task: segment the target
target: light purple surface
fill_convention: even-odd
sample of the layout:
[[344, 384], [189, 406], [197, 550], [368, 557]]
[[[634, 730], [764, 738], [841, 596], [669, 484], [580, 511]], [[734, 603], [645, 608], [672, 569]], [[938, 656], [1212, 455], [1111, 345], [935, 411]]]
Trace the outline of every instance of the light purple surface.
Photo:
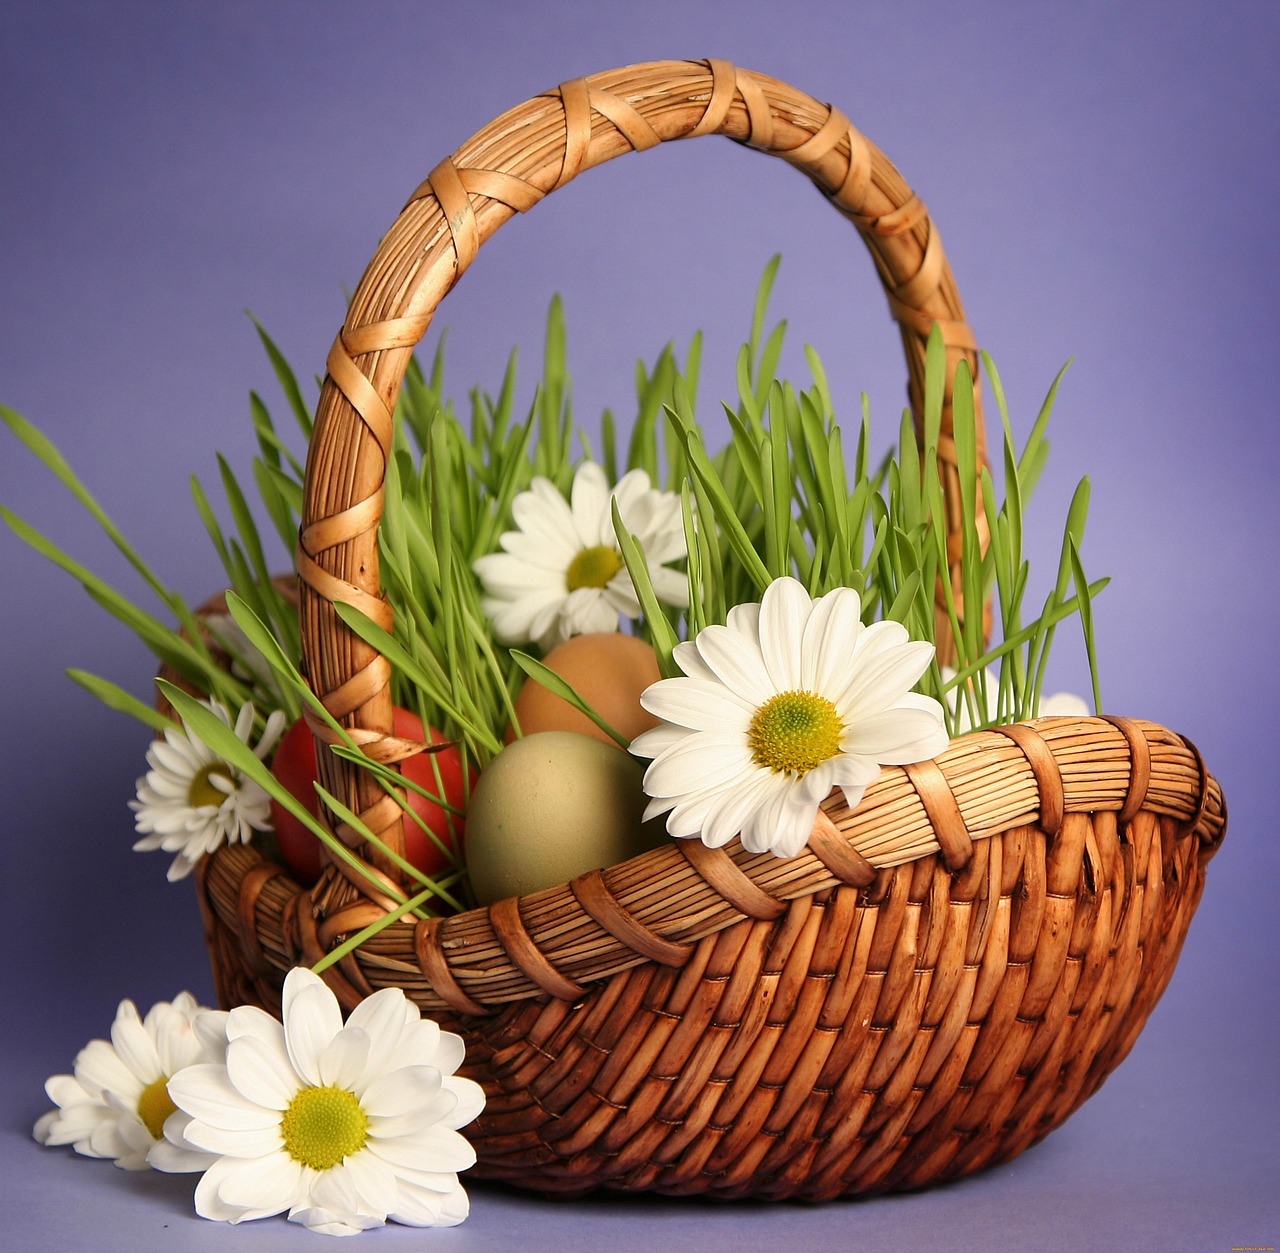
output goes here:
[[[1280, 12], [1273, 3], [833, 3], [702, 5], [658, 0], [617, 11], [593, 3], [101, 5], [11, 2], [0, 12], [0, 400], [44, 428], [161, 573], [194, 600], [220, 585], [214, 559], [186, 493], [189, 473], [216, 484], [215, 449], [246, 472], [251, 455], [248, 390], [284, 411], [245, 308], [264, 322], [305, 379], [320, 372], [344, 299], [406, 195], [434, 164], [500, 111], [569, 77], [663, 56], [721, 56], [786, 80], [841, 107], [898, 164], [939, 222], [972, 323], [999, 365], [1023, 435], [1057, 367], [1074, 356], [1059, 403], [1049, 476], [1032, 510], [1036, 568], [1049, 579], [1066, 502], [1081, 473], [1093, 479], [1086, 566], [1115, 580], [1096, 607], [1107, 708], [1162, 722], [1194, 739], [1225, 788], [1233, 820], [1171, 987], [1127, 1062], [1067, 1126], [1013, 1164], [935, 1193], [856, 1204], [771, 1208], [641, 1200], [559, 1204], [476, 1186], [468, 1224], [433, 1236], [391, 1228], [366, 1238], [381, 1247], [427, 1239], [447, 1249], [733, 1248], [1204, 1250], [1280, 1243], [1277, 1134], [1276, 712], [1276, 312]], [[0, 531], [0, 636], [4, 646], [3, 1109], [0, 1138], [7, 1249], [317, 1248], [314, 1237], [276, 1221], [240, 1232], [194, 1219], [186, 1181], [124, 1173], [29, 1141], [45, 1078], [109, 1026], [116, 1001], [212, 993], [190, 887], [166, 885], [163, 857], [134, 855], [128, 809], [147, 733], [99, 706], [60, 675], [81, 666], [146, 694], [149, 658], [81, 589]], [[493, 389], [513, 344], [533, 369], [550, 294], [564, 294], [579, 416], [628, 408], [633, 359], [707, 328], [702, 412], [727, 394], [757, 275], [773, 251], [785, 254], [773, 312], [790, 320], [793, 371], [805, 340], [819, 347], [844, 414], [864, 388], [886, 444], [903, 401], [900, 349], [857, 239], [792, 170], [714, 139], [612, 162], [497, 235], [445, 306], [449, 374], [460, 393], [480, 380]], [[0, 443], [0, 500], [133, 595], [138, 583], [56, 486], [7, 436]], [[1055, 682], [1083, 691], [1078, 649], [1065, 641]]]

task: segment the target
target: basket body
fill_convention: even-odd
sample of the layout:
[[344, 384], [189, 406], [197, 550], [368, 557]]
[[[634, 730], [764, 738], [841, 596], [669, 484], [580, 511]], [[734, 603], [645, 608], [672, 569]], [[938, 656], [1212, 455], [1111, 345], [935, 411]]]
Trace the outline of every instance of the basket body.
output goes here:
[[[677, 948], [666, 961], [642, 960], [565, 998], [541, 990], [475, 1016], [450, 1009], [423, 977], [424, 926], [387, 929], [345, 973], [369, 990], [395, 983], [468, 1044], [464, 1072], [486, 1089], [486, 1110], [466, 1132], [480, 1156], [473, 1174], [552, 1194], [601, 1189], [739, 1198], [815, 1200], [929, 1186], [1008, 1160], [1058, 1126], [1123, 1061], [1172, 973], [1226, 821], [1214, 782], [1203, 775], [1203, 807], [1189, 819], [1170, 816], [1160, 800], [1122, 819], [1115, 809], [1066, 814], [1052, 836], [1033, 821], [977, 841], [967, 866], [953, 872], [940, 852], [881, 872], [867, 886], [831, 885], [759, 912]], [[225, 1005], [256, 1003], [278, 1014], [279, 990], [287, 967], [315, 955], [311, 899], [281, 868], [249, 847], [222, 849], [203, 866], [198, 882], [219, 997]], [[530, 927], [549, 894], [520, 903]], [[1150, 727], [1155, 743], [1176, 738]]]
[[[487, 1109], [466, 1132], [480, 1156], [474, 1174], [554, 1194], [603, 1189], [770, 1199], [820, 1199], [926, 1186], [1011, 1158], [1064, 1120], [1126, 1055], [1171, 974], [1227, 819], [1219, 787], [1190, 743], [1154, 724], [1125, 719], [1046, 719], [962, 737], [934, 762], [884, 769], [854, 813], [828, 798], [806, 850], [788, 861], [684, 840], [542, 892], [446, 919], [394, 922], [324, 976], [348, 1007], [382, 986], [397, 986], [468, 1045], [464, 1072], [485, 1087]], [[779, 155], [805, 172], [864, 238], [902, 334], [917, 414], [928, 330], [941, 327], [950, 368], [977, 355], [940, 244], [925, 209], [887, 160], [834, 109], [764, 77], [714, 62], [641, 65], [565, 85], [498, 119], [431, 172], [378, 249], [330, 355], [310, 452], [299, 565], [305, 671], [329, 710], [387, 762], [405, 756], [390, 736], [389, 664], [340, 624], [333, 602], [347, 601], [390, 626], [378, 583], [377, 527], [396, 390], [436, 305], [495, 228], [595, 163], [670, 139], [718, 133]], [[283, 976], [386, 913], [395, 867], [338, 827], [364, 868], [330, 865], [311, 891], [249, 846], [218, 849], [196, 874], [219, 999], [278, 1011]], [[322, 752], [324, 784], [393, 848], [400, 838], [400, 809], [361, 773]], [[953, 504], [955, 465], [940, 465]]]

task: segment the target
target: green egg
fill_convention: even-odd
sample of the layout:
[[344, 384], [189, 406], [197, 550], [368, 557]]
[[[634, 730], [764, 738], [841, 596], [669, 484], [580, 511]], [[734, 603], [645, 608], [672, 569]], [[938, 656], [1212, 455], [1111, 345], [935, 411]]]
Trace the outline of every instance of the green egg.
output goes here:
[[509, 744], [488, 764], [473, 789], [467, 813], [466, 858], [475, 895], [482, 905], [557, 885], [588, 871], [613, 865], [668, 841], [661, 817], [644, 824], [642, 817], [647, 799], [642, 791], [643, 765], [615, 746], [575, 732], [549, 731], [528, 735]]

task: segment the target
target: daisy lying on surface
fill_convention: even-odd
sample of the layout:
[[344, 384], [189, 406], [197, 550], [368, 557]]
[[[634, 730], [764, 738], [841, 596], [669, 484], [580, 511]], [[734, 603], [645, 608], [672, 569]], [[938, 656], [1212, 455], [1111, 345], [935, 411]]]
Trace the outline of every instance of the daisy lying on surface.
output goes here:
[[75, 1057], [74, 1074], [53, 1075], [45, 1085], [47, 1094], [57, 1107], [38, 1120], [33, 1135], [42, 1143], [55, 1146], [69, 1144], [85, 1156], [110, 1159], [123, 1170], [146, 1170], [150, 1149], [163, 1138], [163, 1124], [176, 1109], [167, 1091], [167, 1081], [184, 1067], [209, 1060], [209, 1055], [193, 1024], [199, 1016], [210, 1012], [185, 991], [171, 1002], [159, 1002], [141, 1019], [132, 1000], [121, 1001], [108, 1040], [93, 1040]]
[[381, 990], [360, 1003], [344, 1024], [337, 999], [318, 975], [297, 967], [285, 977], [282, 1023], [256, 1007], [203, 1012], [187, 994], [156, 1007], [141, 1025], [129, 1001], [120, 1008], [111, 1045], [96, 1040], [77, 1057], [76, 1076], [55, 1076], [46, 1086], [60, 1107], [37, 1122], [34, 1135], [48, 1145], [70, 1143], [87, 1156], [111, 1156], [127, 1168], [153, 1167], [168, 1172], [204, 1172], [194, 1195], [200, 1216], [236, 1223], [288, 1212], [289, 1219], [326, 1234], [347, 1235], [392, 1221], [415, 1226], [454, 1226], [467, 1216], [469, 1205], [457, 1173], [475, 1163], [475, 1154], [459, 1130], [478, 1115], [485, 1100], [478, 1084], [454, 1074], [463, 1059], [463, 1041], [424, 1018], [398, 987]]

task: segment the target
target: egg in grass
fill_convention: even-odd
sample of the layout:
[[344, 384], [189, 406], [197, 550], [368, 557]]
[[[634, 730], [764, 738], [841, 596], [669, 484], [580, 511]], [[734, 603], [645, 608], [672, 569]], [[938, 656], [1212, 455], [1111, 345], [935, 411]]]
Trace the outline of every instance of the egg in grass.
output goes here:
[[[602, 719], [629, 741], [657, 724], [658, 719], [640, 706], [641, 693], [662, 677], [653, 647], [640, 638], [616, 632], [576, 635], [548, 652], [542, 663], [567, 682]], [[591, 737], [616, 747], [614, 740], [583, 713], [531, 676], [525, 681], [514, 703], [516, 721], [523, 736], [549, 731], [569, 731]], [[514, 728], [508, 729], [507, 740], [515, 739]]]
[[466, 860], [473, 890], [481, 905], [557, 885], [593, 869], [606, 868], [668, 841], [661, 818], [644, 823], [643, 765], [610, 742], [569, 731], [542, 731], [516, 739], [495, 756], [480, 776], [472, 793], [467, 820]]

